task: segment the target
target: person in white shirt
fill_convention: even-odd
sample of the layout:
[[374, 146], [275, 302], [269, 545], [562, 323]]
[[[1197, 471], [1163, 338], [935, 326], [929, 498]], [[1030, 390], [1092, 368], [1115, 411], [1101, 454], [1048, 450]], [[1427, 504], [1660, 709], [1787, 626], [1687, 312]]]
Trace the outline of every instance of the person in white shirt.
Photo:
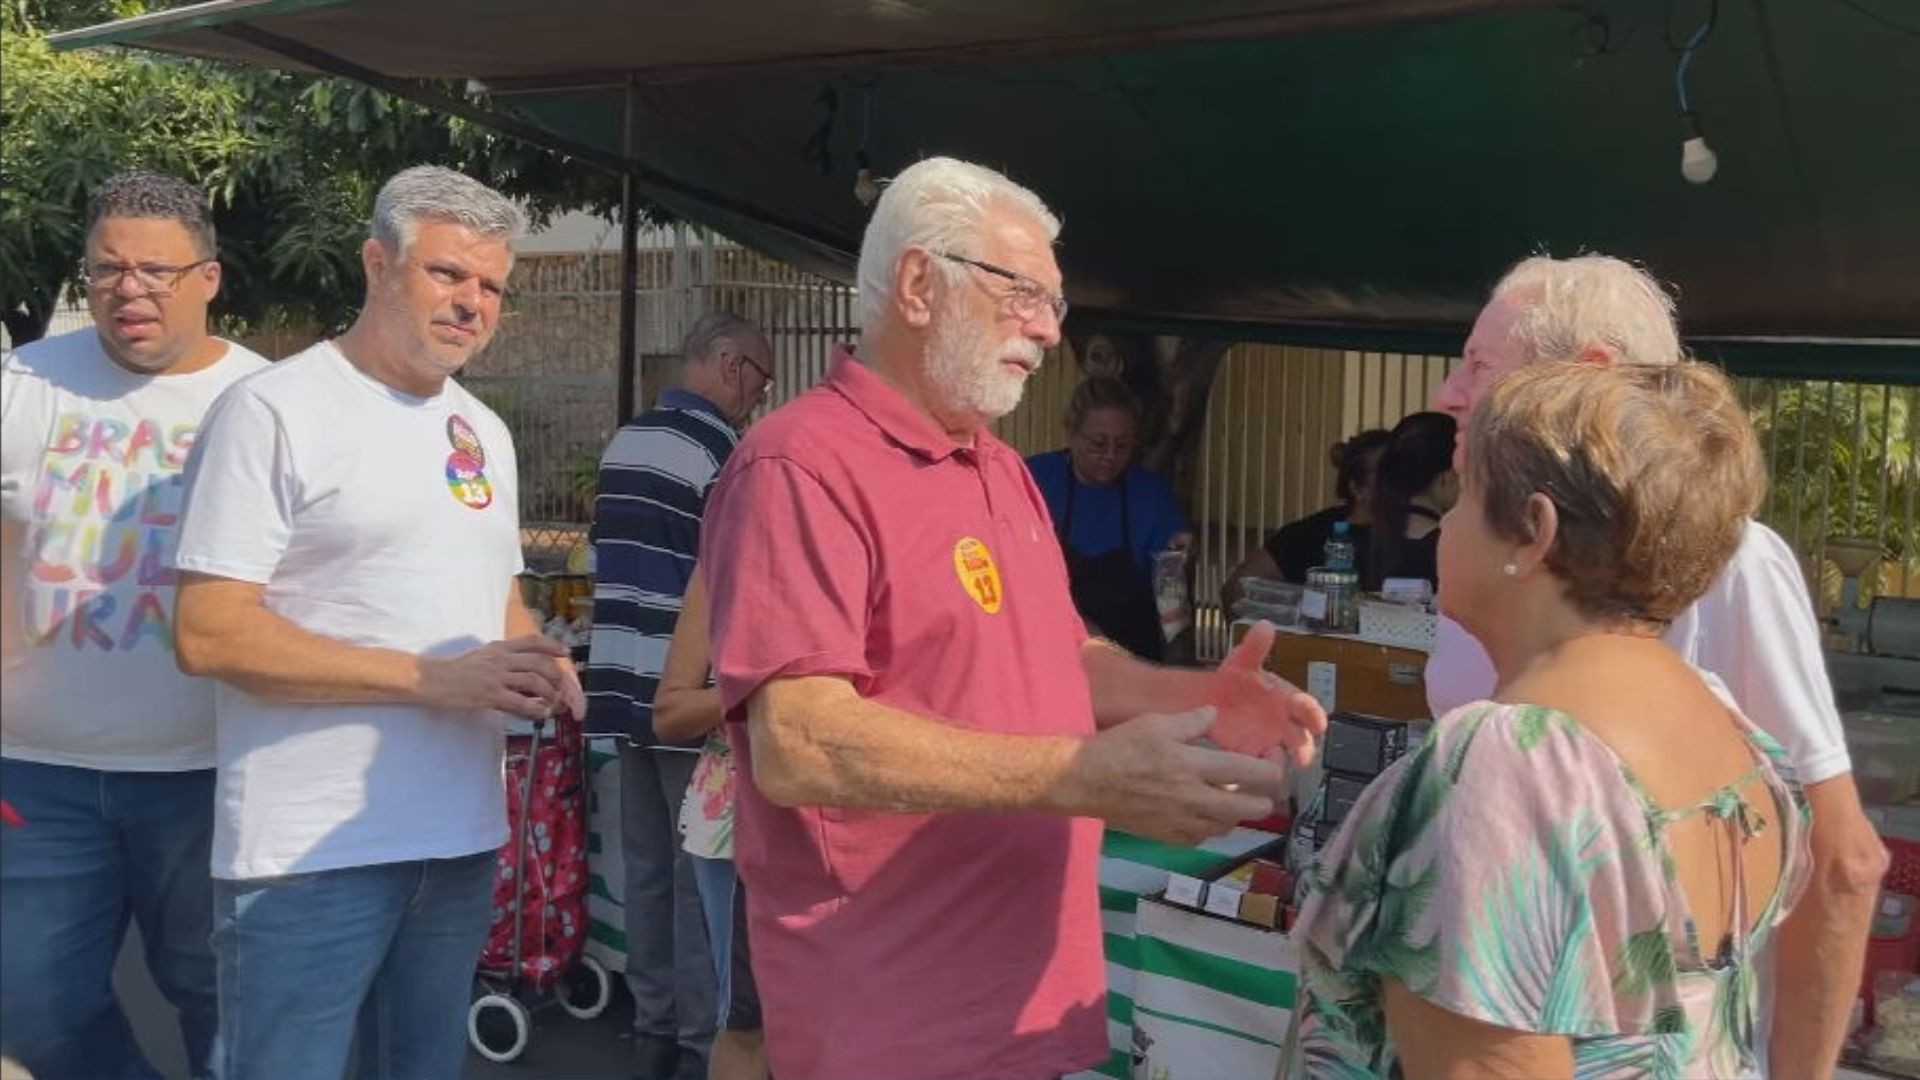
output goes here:
[[514, 582], [522, 568], [514, 450], [503, 422], [451, 378], [495, 333], [522, 213], [499, 193], [448, 169], [421, 166], [398, 173], [380, 191], [362, 258], [368, 282], [365, 306], [353, 327], [233, 389], [212, 410], [191, 462], [179, 550], [179, 659], [184, 670], [217, 678], [218, 788], [213, 848], [215, 948], [222, 1023], [213, 1067], [222, 1080], [339, 1080], [358, 1034], [357, 1075], [455, 1078], [461, 1073], [471, 976], [489, 927], [496, 851], [506, 838], [502, 713], [540, 719], [558, 708], [585, 709], [565, 650], [541, 635]]
[[[1861, 977], [1864, 946], [1887, 856], [1860, 804], [1804, 578], [1790, 547], [1767, 526], [1749, 520], [1738, 551], [1707, 593], [1672, 624], [1664, 638], [1681, 656], [1724, 681], [1746, 714], [1783, 746], [1813, 809], [1812, 845], [1816, 867], [1808, 891], [1780, 931], [1773, 975], [1762, 991], [1777, 987], [1768, 1042], [1769, 1075], [1784, 1080], [1832, 1075]], [[1506, 374], [1534, 361], [1670, 365], [1682, 356], [1670, 295], [1642, 271], [1616, 258], [1588, 255], [1566, 260], [1538, 256], [1521, 261], [1496, 285], [1469, 336], [1462, 361], [1436, 396], [1432, 406], [1466, 424], [1481, 397]], [[1443, 617], [1426, 674], [1429, 703], [1435, 716], [1493, 694], [1494, 671], [1479, 643], [1457, 624]]]
[[139, 1050], [111, 983], [129, 919], [139, 924], [149, 972], [178, 1014], [188, 1065], [202, 1076], [217, 1023], [214, 964], [209, 948], [214, 745], [212, 683], [180, 674], [174, 662], [171, 557], [180, 505], [182, 469], [206, 410], [228, 385], [267, 366], [264, 358], [208, 332], [208, 310], [222, 279], [206, 195], [183, 179], [142, 170], [112, 176], [91, 193], [82, 272], [94, 326], [24, 345], [0, 367], [0, 733], [0, 786], [21, 824], [0, 828], [0, 1036], [25, 1067], [41, 1076], [131, 1077], [157, 1075]]

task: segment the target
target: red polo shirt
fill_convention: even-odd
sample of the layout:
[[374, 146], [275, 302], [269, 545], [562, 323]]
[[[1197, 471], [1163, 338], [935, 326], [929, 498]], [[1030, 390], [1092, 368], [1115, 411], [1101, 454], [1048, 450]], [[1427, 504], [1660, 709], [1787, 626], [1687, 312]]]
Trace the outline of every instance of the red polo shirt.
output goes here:
[[712, 601], [713, 665], [741, 754], [736, 858], [747, 889], [754, 965], [763, 1001], [772, 1072], [785, 1080], [1046, 1077], [1094, 1065], [1108, 1057], [1097, 886], [1099, 823], [1044, 814], [886, 813], [775, 807], [753, 787], [743, 704], [768, 679], [822, 675], [846, 677], [865, 698], [968, 729], [1006, 733], [1091, 736], [1095, 726], [1079, 650], [1086, 636], [1070, 600], [1064, 563], [1043, 501], [1017, 452], [985, 432], [963, 449], [872, 372], [843, 352], [823, 384], [756, 424], [725, 467], [706, 510], [701, 558]]

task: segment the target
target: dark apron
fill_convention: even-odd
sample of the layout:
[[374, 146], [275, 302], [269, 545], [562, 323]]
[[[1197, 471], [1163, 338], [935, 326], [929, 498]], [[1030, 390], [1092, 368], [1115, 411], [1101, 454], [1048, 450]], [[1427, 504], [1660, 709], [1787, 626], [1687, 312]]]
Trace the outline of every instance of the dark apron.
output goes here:
[[1159, 661], [1164, 657], [1165, 644], [1151, 577], [1140, 572], [1131, 551], [1129, 503], [1125, 475], [1118, 479], [1122, 533], [1119, 549], [1091, 557], [1072, 547], [1070, 539], [1078, 485], [1070, 463], [1067, 470], [1068, 489], [1060, 536], [1070, 580], [1071, 595], [1078, 611], [1098, 632], [1144, 660]]

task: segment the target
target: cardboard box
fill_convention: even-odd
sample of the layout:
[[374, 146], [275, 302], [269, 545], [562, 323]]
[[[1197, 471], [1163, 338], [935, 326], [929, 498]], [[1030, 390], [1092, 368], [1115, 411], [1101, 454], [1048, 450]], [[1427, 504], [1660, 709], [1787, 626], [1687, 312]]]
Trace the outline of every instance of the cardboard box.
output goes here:
[[1170, 873], [1163, 895], [1167, 902], [1195, 908], [1202, 907], [1207, 889], [1207, 885], [1199, 879], [1176, 873]]
[[[1430, 720], [1423, 677], [1428, 654], [1416, 649], [1375, 644], [1351, 638], [1281, 630], [1265, 665], [1284, 679], [1322, 699], [1329, 712], [1340, 710], [1402, 720]], [[1247, 629], [1243, 624], [1233, 628], [1236, 643]]]
[[1229, 918], [1236, 919], [1240, 917], [1242, 899], [1248, 894], [1234, 882], [1218, 880], [1209, 884], [1206, 893], [1204, 908], [1207, 912]]

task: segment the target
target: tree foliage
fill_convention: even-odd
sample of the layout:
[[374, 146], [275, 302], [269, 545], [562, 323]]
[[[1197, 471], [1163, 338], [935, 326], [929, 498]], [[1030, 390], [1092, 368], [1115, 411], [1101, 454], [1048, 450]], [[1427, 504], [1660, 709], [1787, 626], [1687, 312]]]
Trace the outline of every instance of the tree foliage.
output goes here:
[[387, 176], [412, 164], [435, 163], [458, 169], [523, 200], [537, 222], [565, 208], [609, 209], [618, 203], [618, 182], [607, 174], [355, 83], [116, 50], [55, 52], [43, 34], [165, 6], [133, 0], [2, 0], [5, 26], [0, 48], [0, 311], [16, 343], [39, 336], [81, 259], [87, 191], [114, 172], [137, 165], [176, 173], [204, 186], [212, 200], [227, 277], [215, 313], [229, 324], [256, 325], [276, 320], [338, 328], [360, 303], [359, 251], [374, 193]]
[[[1766, 385], [1752, 397], [1751, 413], [1769, 460], [1774, 492], [1764, 514], [1778, 531], [1802, 538], [1806, 548], [1819, 538], [1862, 538], [1880, 545], [1887, 555], [1876, 578], [1863, 583], [1863, 596], [1870, 597], [1899, 589], [1920, 571], [1920, 527], [1913, 518], [1920, 503], [1920, 389], [1821, 382], [1782, 382]], [[1824, 570], [1822, 588], [1830, 602], [1840, 594], [1837, 570]]]

